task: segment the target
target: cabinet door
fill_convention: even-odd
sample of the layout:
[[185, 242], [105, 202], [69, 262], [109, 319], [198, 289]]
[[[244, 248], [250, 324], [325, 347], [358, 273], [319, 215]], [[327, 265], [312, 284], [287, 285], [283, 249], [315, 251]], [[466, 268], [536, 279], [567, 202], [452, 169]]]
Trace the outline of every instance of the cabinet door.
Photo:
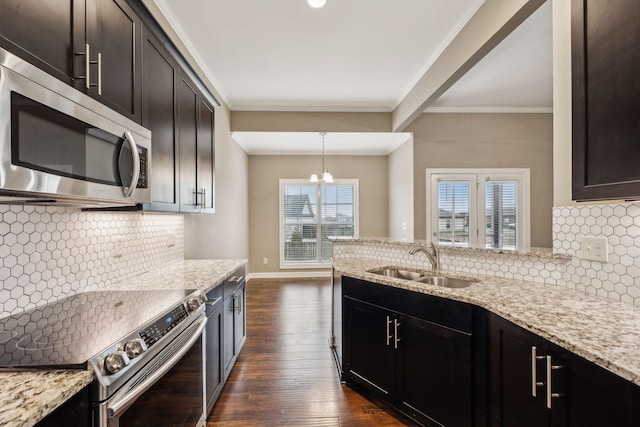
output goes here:
[[236, 352], [235, 323], [236, 319], [235, 314], [235, 310], [236, 298], [232, 295], [224, 299], [223, 316], [223, 352], [224, 374], [225, 382], [228, 377], [232, 369], [236, 359], [237, 354]]
[[236, 299], [235, 306], [234, 333], [235, 337], [234, 342], [236, 350], [236, 354], [239, 354], [241, 349], [244, 344], [246, 337], [246, 285], [241, 285], [234, 295]]
[[87, 427], [91, 426], [90, 405], [90, 400], [88, 387], [86, 387], [79, 392], [35, 425], [35, 427], [57, 427], [61, 426], [70, 427]]
[[153, 139], [152, 160], [151, 203], [150, 210], [175, 211], [179, 210], [178, 197], [178, 169], [177, 112], [177, 87], [179, 79], [179, 69], [177, 64], [155, 36], [145, 28], [143, 48], [143, 101], [142, 122], [143, 126], [151, 130]]
[[199, 212], [199, 206], [197, 202], [197, 184], [196, 180], [197, 172], [197, 130], [198, 108], [198, 93], [193, 83], [184, 76], [181, 79], [179, 89], [179, 115], [180, 121], [179, 125], [180, 163], [180, 210], [183, 212]]
[[388, 401], [393, 394], [395, 373], [393, 332], [394, 326], [394, 313], [371, 304], [345, 297], [343, 301], [343, 355], [345, 378], [359, 384]]
[[140, 124], [141, 108], [141, 21], [124, 0], [87, 0], [87, 40], [90, 46], [90, 59], [97, 62], [100, 53], [100, 64], [96, 64], [95, 73], [91, 73], [91, 81], [98, 85], [88, 91], [90, 95], [106, 105]]
[[568, 409], [568, 426], [573, 427], [596, 427], [605, 426], [628, 427], [640, 425], [640, 394], [638, 386], [631, 383], [578, 356], [564, 352], [568, 355], [564, 358], [567, 363], [562, 363], [568, 369], [567, 380], [566, 401]]
[[221, 391], [224, 384], [223, 349], [223, 306], [218, 307], [220, 308], [207, 315], [208, 319], [206, 327], [206, 389], [207, 415], [210, 413]]
[[472, 345], [471, 334], [462, 332], [410, 316], [402, 315], [396, 336], [399, 340], [397, 354], [397, 393], [397, 404], [401, 410], [422, 423], [429, 426], [466, 427], [474, 425], [472, 409]]
[[197, 140], [197, 156], [198, 186], [199, 196], [202, 213], [213, 213], [215, 210], [215, 176], [214, 172], [215, 158], [214, 109], [202, 98], [200, 104]]
[[633, 0], [601, 1], [596, 0], [572, 0], [572, 85], [573, 117], [572, 124], [573, 146], [573, 200], [640, 198], [640, 145], [638, 141], [640, 130], [637, 101], [640, 96], [640, 85], [637, 80], [640, 73], [640, 2]]
[[[84, 15], [85, 7], [84, 0], [1, 0], [0, 5], [0, 46], [44, 70], [55, 77], [69, 84], [73, 84], [74, 68], [74, 52], [84, 52]], [[84, 74], [83, 58], [77, 58], [78, 75]]]
[[[548, 426], [550, 422], [550, 413], [546, 406], [546, 400], [544, 384], [536, 387], [536, 397], [533, 397], [533, 390], [534, 374], [532, 364], [532, 347], [536, 347], [538, 355], [542, 356], [546, 355], [546, 344], [535, 336], [523, 330], [496, 316], [491, 316], [491, 323], [491, 417], [491, 425], [507, 427], [513, 426], [524, 427], [533, 427]], [[545, 359], [536, 360], [535, 382], [544, 383], [545, 365]]]

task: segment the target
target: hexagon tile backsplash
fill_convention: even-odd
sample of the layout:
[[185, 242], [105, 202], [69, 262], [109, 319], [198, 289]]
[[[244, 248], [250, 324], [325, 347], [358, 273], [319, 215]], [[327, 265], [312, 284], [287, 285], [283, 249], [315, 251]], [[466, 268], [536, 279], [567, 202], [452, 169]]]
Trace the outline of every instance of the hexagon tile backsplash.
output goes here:
[[181, 215], [105, 212], [85, 212], [72, 208], [12, 205], [0, 205], [0, 317], [9, 315], [77, 293], [99, 289], [109, 283], [117, 282], [184, 258], [184, 221]]
[[[572, 261], [566, 267], [563, 278], [565, 286], [581, 291], [640, 306], [640, 202], [619, 204], [560, 207], [553, 209], [553, 247], [555, 251], [573, 255]], [[607, 237], [609, 248], [609, 259], [606, 263], [582, 259], [581, 243], [584, 236]]]

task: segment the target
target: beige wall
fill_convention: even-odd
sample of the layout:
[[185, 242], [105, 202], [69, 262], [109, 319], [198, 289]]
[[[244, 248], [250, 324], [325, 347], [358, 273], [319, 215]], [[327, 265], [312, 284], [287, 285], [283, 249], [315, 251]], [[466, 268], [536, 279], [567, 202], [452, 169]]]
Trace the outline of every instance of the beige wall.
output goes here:
[[440, 114], [432, 113], [422, 115], [406, 129], [414, 135], [414, 199], [415, 239], [426, 239], [426, 199], [425, 168], [530, 168], [531, 190], [531, 245], [538, 247], [552, 247], [551, 212], [553, 196], [552, 191], [552, 114]]
[[[312, 171], [320, 168], [321, 159], [317, 156], [249, 156], [249, 270], [253, 273], [285, 272], [292, 273], [292, 270], [279, 270], [279, 179], [307, 179]], [[388, 181], [386, 156], [328, 156], [326, 160], [326, 165], [336, 179], [359, 179], [359, 230], [361, 236], [386, 236], [388, 220], [387, 209], [388, 205], [387, 186]], [[267, 265], [262, 264], [265, 257], [270, 261]]]
[[215, 109], [215, 138], [216, 205], [215, 214], [199, 215], [185, 215], [185, 259], [196, 259], [235, 258], [244, 259], [248, 258], [248, 156], [231, 137], [229, 125], [229, 110], [224, 106]]
[[414, 181], [413, 160], [414, 156], [413, 147], [413, 140], [410, 140], [392, 152], [388, 157], [388, 167], [389, 183], [388, 187], [389, 195], [389, 222], [388, 227], [389, 233], [388, 237], [397, 240], [409, 241], [413, 240], [414, 232]]

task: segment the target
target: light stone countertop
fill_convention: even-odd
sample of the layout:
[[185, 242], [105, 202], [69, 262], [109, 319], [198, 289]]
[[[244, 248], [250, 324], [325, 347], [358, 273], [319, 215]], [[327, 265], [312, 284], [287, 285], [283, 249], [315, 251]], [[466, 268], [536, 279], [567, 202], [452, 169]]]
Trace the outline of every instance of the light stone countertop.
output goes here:
[[460, 277], [474, 277], [481, 280], [467, 288], [455, 289], [434, 286], [401, 279], [386, 277], [367, 272], [367, 270], [390, 265], [383, 261], [359, 258], [334, 260], [334, 269], [343, 275], [417, 292], [443, 297], [480, 306], [640, 386], [640, 309], [631, 305], [586, 294], [558, 286], [521, 281], [496, 277], [442, 272], [448, 275]]
[[[39, 370], [14, 372], [0, 371], [0, 427], [25, 427], [34, 425], [93, 381], [93, 373], [88, 370]], [[205, 292], [219, 285], [239, 267], [246, 264], [246, 260], [185, 260], [173, 263], [160, 270], [143, 274], [127, 280], [105, 286], [100, 290], [181, 289], [198, 289]]]
[[[447, 252], [462, 253], [466, 252], [502, 254], [510, 255], [533, 256], [545, 259], [570, 260], [573, 256], [561, 253], [554, 252], [552, 248], [538, 248], [534, 247], [514, 249], [474, 247], [468, 247], [444, 245], [437, 245], [439, 250]], [[353, 244], [358, 245], [364, 243], [381, 243], [387, 245], [393, 245], [409, 249], [418, 245], [425, 245], [430, 242], [423, 240], [404, 241], [382, 237], [360, 237], [358, 238], [330, 238], [328, 239], [340, 244]]]

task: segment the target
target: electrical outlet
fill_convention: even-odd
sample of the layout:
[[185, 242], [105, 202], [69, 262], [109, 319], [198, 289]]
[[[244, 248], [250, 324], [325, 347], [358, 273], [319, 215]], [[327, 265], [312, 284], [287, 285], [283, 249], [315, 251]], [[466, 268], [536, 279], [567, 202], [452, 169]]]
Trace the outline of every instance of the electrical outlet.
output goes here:
[[582, 241], [581, 245], [582, 253], [582, 259], [603, 262], [608, 262], [608, 242], [606, 237], [585, 236]]
[[263, 264], [266, 265], [268, 264], [268, 258], [266, 257], [264, 258], [263, 259]]
[[123, 256], [124, 252], [124, 239], [122, 238], [116, 238], [113, 243], [113, 252], [112, 254], [114, 258], [120, 258]]

